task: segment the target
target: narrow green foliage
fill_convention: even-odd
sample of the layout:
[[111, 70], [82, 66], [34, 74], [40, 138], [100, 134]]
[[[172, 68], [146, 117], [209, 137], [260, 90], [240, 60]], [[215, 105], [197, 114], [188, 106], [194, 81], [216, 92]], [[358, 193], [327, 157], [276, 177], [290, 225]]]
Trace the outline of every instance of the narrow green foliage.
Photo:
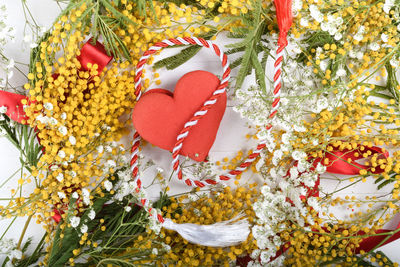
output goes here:
[[[169, 70], [175, 69], [186, 62], [198, 53], [202, 47], [197, 45], [192, 45], [182, 50], [178, 53], [172, 56], [163, 59], [158, 61], [154, 64], [154, 68], [157, 69], [161, 69], [159, 68], [165, 67]], [[215, 35], [217, 31], [211, 31], [207, 33], [207, 34], [199, 36], [201, 38], [208, 39]]]
[[24, 167], [29, 171], [31, 171], [31, 167], [37, 166], [37, 164], [42, 154], [42, 146], [38, 143], [36, 134], [35, 130], [28, 125], [24, 125], [12, 122], [11, 119], [4, 115], [4, 120], [0, 121], [0, 126], [6, 134], [6, 138], [20, 151], [20, 161], [23, 167]]
[[386, 87], [396, 101], [398, 106], [400, 106], [400, 92], [398, 88], [399, 84], [398, 79], [397, 81], [396, 73], [395, 69], [391, 66], [389, 62], [385, 64], [385, 68], [386, 68], [388, 75], [387, 79], [387, 83]]
[[[106, 204], [113, 196], [105, 190], [102, 191], [103, 196], [95, 195], [93, 201], [92, 209], [96, 213], [96, 217], [92, 221], [89, 217], [90, 210], [86, 210], [83, 214], [77, 214], [80, 218], [80, 225], [75, 228], [68, 226], [62, 230], [58, 225], [53, 240], [50, 255], [48, 262], [49, 266], [65, 266], [71, 257], [83, 257], [87, 259], [87, 263], [83, 266], [105, 266], [111, 262], [120, 261], [119, 266], [126, 266], [123, 264], [130, 264], [130, 259], [133, 253], [136, 259], [147, 258], [151, 255], [151, 250], [135, 250], [132, 246], [138, 235], [145, 232], [148, 221], [148, 216], [142, 208], [133, 204], [138, 200], [125, 198], [122, 202], [114, 202]], [[78, 255], [74, 255], [73, 250], [83, 248], [79, 243], [81, 237], [80, 228], [82, 224], [86, 224], [88, 228], [88, 240], [99, 243], [99, 247], [85, 246], [87, 250], [83, 251]], [[160, 195], [160, 200], [154, 203], [154, 207], [161, 208], [171, 203], [167, 195]], [[67, 223], [76, 210], [76, 200], [71, 200], [67, 213]], [[126, 251], [129, 247], [131, 252], [128, 256], [118, 255], [122, 252]], [[114, 184], [119, 178], [118, 172], [124, 170], [120, 169], [112, 175], [115, 177]], [[132, 207], [129, 212], [124, 209], [128, 206]], [[101, 229], [102, 225], [106, 227], [106, 232]], [[104, 219], [104, 224], [99, 220]]]
[[[251, 74], [254, 68], [255, 72], [257, 83], [265, 95], [266, 89], [265, 73], [266, 71], [264, 61], [265, 63], [270, 53], [261, 44], [262, 37], [265, 33], [266, 27], [267, 26], [266, 21], [263, 15], [262, 1], [253, 1], [253, 5], [254, 9], [246, 15], [241, 15], [240, 19], [244, 27], [236, 27], [232, 28], [232, 32], [228, 37], [235, 38], [241, 38], [241, 41], [227, 45], [230, 50], [228, 50], [228, 54], [234, 54], [240, 52], [244, 54], [238, 59], [236, 59], [231, 65], [232, 68], [240, 67], [236, 78], [235, 90], [241, 87], [246, 77]], [[259, 61], [259, 54], [263, 52], [262, 57], [264, 60]]]
[[197, 45], [195, 46], [190, 46], [184, 49], [177, 54], [163, 59], [159, 61], [158, 61], [154, 64], [154, 68], [157, 69], [164, 67], [165, 67], [169, 70], [175, 69], [186, 62], [194, 56], [199, 52], [201, 48], [202, 47]]

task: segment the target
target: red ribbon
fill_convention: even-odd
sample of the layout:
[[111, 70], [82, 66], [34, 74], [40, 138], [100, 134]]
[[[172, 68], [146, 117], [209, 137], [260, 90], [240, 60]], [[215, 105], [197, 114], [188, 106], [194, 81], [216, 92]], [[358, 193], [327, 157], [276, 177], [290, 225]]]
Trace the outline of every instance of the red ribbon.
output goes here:
[[[80, 55], [77, 58], [81, 64], [81, 69], [87, 71], [88, 69], [88, 63], [94, 64], [98, 64], [98, 73], [101, 73], [105, 66], [112, 60], [113, 56], [108, 56], [106, 51], [104, 47], [101, 43], [97, 41], [95, 45], [91, 45], [92, 39], [91, 39], [83, 45]], [[0, 91], [0, 106], [6, 106], [7, 110], [6, 115], [11, 119], [19, 123], [27, 124], [27, 120], [28, 118], [23, 108], [22, 100], [26, 98], [28, 106], [30, 103], [29, 98], [26, 96], [9, 92], [4, 91]], [[53, 77], [57, 79], [58, 74], [54, 74]]]
[[99, 75], [105, 67], [113, 58], [112, 56], [107, 55], [107, 53], [104, 47], [101, 43], [97, 41], [94, 45], [90, 44], [94, 41], [91, 38], [89, 41], [85, 43], [81, 49], [80, 54], [77, 58], [81, 64], [82, 69], [86, 71], [88, 71], [88, 64], [97, 64], [98, 66], [97, 70], [98, 70]]
[[[330, 173], [340, 174], [347, 175], [358, 175], [361, 169], [369, 171], [372, 173], [377, 174], [382, 173], [384, 170], [377, 166], [373, 171], [371, 166], [368, 166], [357, 163], [356, 160], [362, 159], [364, 158], [363, 154], [367, 153], [371, 156], [377, 154], [378, 154], [378, 159], [384, 159], [388, 158], [389, 154], [386, 150], [385, 152], [380, 148], [375, 146], [371, 147], [358, 146], [353, 150], [344, 149], [342, 150], [336, 150], [326, 153], [323, 159], [319, 158], [314, 161], [314, 167], [319, 162], [328, 168], [325, 170]], [[325, 159], [329, 159], [329, 163], [325, 163]], [[349, 158], [352, 161], [348, 162]]]
[[5, 91], [0, 91], [0, 107], [3, 106], [7, 107], [7, 110], [5, 114], [11, 119], [19, 123], [22, 123], [27, 124], [26, 122], [28, 118], [27, 117], [23, 108], [24, 105], [20, 102], [25, 98], [28, 102], [29, 98], [26, 96], [17, 94]]
[[292, 24], [292, 1], [290, 0], [274, 0], [274, 2], [276, 10], [277, 21], [279, 29], [279, 34], [278, 45], [281, 46], [285, 46], [288, 44], [287, 37], [288, 32]]

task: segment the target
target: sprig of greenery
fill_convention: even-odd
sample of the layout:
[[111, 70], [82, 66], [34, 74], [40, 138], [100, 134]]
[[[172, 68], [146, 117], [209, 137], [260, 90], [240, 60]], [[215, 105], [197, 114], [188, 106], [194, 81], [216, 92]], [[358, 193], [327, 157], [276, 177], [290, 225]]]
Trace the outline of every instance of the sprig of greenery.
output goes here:
[[[154, 64], [154, 68], [157, 69], [164, 67], [165, 67], [169, 70], [175, 69], [176, 68], [180, 66], [189, 60], [199, 52], [202, 47], [197, 45], [192, 45], [182, 50], [178, 53], [172, 56], [163, 59], [158, 61]], [[198, 36], [201, 38], [208, 39], [209, 39], [217, 33], [214, 29], [206, 34]]]
[[[80, 215], [81, 223], [76, 229], [68, 225], [68, 220], [74, 213], [76, 209], [76, 200], [71, 200], [67, 213], [66, 222], [61, 221], [57, 227], [51, 246], [48, 262], [48, 266], [63, 266], [68, 263], [69, 258], [74, 257], [85, 258], [86, 262], [83, 266], [105, 266], [113, 262], [119, 266], [132, 265], [132, 259], [139, 260], [150, 256], [152, 250], [139, 250], [132, 247], [133, 243], [138, 235], [146, 231], [146, 226], [148, 223], [148, 216], [142, 208], [136, 205], [134, 199], [125, 198], [122, 203], [114, 202], [107, 204], [114, 196], [103, 189], [101, 194], [96, 194], [93, 199], [93, 204], [90, 209], [86, 209], [84, 213]], [[100, 247], [96, 247], [89, 245], [79, 245], [81, 233], [79, 231], [80, 227], [83, 223], [87, 225], [88, 229], [88, 235], [87, 240], [100, 243]], [[169, 196], [165, 195], [160, 195], [160, 199], [154, 203], [154, 207], [161, 208], [170, 204]], [[92, 220], [89, 219], [89, 213], [92, 208], [96, 214], [96, 218]], [[119, 180], [119, 169], [114, 174], [114, 184]], [[74, 255], [74, 250], [81, 250], [79, 255]], [[126, 205], [132, 208], [129, 212], [125, 210]], [[101, 226], [105, 226], [106, 231], [101, 230]], [[119, 255], [124, 251], [128, 254]], [[67, 225], [62, 229], [60, 225]], [[101, 218], [104, 223], [100, 222]]]
[[263, 13], [262, 1], [256, 0], [258, 1], [253, 1], [253, 10], [247, 14], [240, 16], [240, 20], [244, 26], [239, 28], [235, 27], [232, 29], [233, 33], [229, 36], [232, 38], [241, 38], [241, 41], [225, 46], [232, 49], [227, 51], [227, 53], [232, 54], [243, 51], [241, 58], [236, 61], [234, 61], [231, 67], [240, 67], [236, 78], [235, 88], [237, 89], [241, 87], [246, 77], [251, 74], [252, 70], [255, 69], [256, 79], [258, 84], [263, 92], [266, 92], [265, 73], [265, 64], [262, 65], [258, 57], [260, 53], [264, 53], [263, 57], [269, 55], [269, 51], [262, 48], [261, 41], [267, 27], [266, 20]]
[[17, 123], [11, 122], [11, 119], [4, 115], [4, 120], [0, 122], [0, 126], [6, 134], [6, 138], [21, 152], [20, 161], [23, 167], [25, 167], [30, 173], [32, 167], [36, 167], [39, 160], [42, 154], [42, 146], [38, 142], [37, 136], [35, 130], [28, 125], [24, 125]]

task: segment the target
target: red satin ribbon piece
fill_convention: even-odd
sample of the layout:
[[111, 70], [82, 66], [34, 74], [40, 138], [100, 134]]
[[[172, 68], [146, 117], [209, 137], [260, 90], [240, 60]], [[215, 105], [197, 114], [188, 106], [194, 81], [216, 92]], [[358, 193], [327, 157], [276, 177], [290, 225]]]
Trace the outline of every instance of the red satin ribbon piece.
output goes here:
[[5, 106], [7, 107], [7, 111], [5, 114], [11, 119], [21, 124], [24, 119], [24, 124], [27, 124], [26, 121], [28, 119], [23, 108], [24, 105], [20, 102], [24, 99], [29, 100], [27, 96], [22, 95], [4, 91], [0, 91], [0, 108], [1, 106]]
[[[360, 253], [361, 250], [368, 252], [375, 248], [377, 246], [381, 247], [382, 246], [392, 242], [400, 238], [400, 231], [397, 232], [393, 234], [389, 233], [397, 230], [400, 228], [400, 222], [397, 227], [393, 230], [380, 229], [376, 231], [376, 234], [379, 234], [388, 233], [387, 235], [383, 235], [375, 236], [368, 237], [362, 240], [359, 247], [356, 249], [356, 253]], [[392, 235], [385, 242], [380, 245], [379, 244], [385, 240], [389, 235]], [[365, 233], [360, 231], [359, 235], [365, 235]]]
[[[365, 147], [362, 151], [360, 146], [352, 150], [346, 150], [348, 149], [340, 150], [336, 150], [326, 153], [323, 159], [319, 158], [314, 161], [314, 167], [319, 162], [327, 167], [326, 172], [338, 174], [349, 175], [358, 175], [361, 169], [370, 171], [371, 173], [378, 174], [383, 172], [384, 170], [377, 167], [372, 171], [370, 166], [362, 165], [356, 162], [356, 160], [364, 159], [363, 154], [366, 153], [371, 152], [369, 156], [374, 156], [372, 155], [378, 154], [378, 159], [386, 159], [389, 155], [387, 151], [384, 152], [381, 148], [373, 146], [374, 147]], [[323, 163], [325, 159], [329, 160], [328, 164]], [[346, 160], [351, 159], [351, 164]]]
[[279, 34], [278, 45], [281, 46], [285, 46], [288, 44], [287, 37], [288, 31], [289, 31], [292, 24], [292, 0], [274, 0], [274, 2], [276, 10], [277, 21], [279, 29]]
[[100, 74], [104, 68], [113, 58], [112, 56], [108, 56], [106, 51], [104, 47], [101, 43], [97, 41], [95, 45], [92, 45], [92, 39], [89, 40], [89, 41], [85, 43], [81, 49], [81, 53], [77, 58], [81, 64], [82, 69], [86, 71], [89, 70], [87, 66], [89, 63], [92, 64], [97, 64], [98, 66], [98, 73]]

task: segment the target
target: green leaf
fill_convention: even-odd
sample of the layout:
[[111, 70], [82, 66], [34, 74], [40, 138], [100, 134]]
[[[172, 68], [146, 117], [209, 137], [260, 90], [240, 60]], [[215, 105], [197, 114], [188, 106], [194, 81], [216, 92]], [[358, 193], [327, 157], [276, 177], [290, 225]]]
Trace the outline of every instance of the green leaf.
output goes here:
[[243, 55], [240, 67], [240, 69], [237, 75], [236, 80], [235, 89], [240, 88], [243, 83], [245, 78], [248, 74], [251, 69], [251, 58], [253, 51], [253, 47], [249, 46], [248, 46], [245, 51], [245, 54]]
[[387, 180], [386, 180], [380, 184], [379, 184], [377, 188], [378, 188], [378, 190], [382, 189], [384, 187], [389, 184], [395, 182], [391, 179]]
[[265, 96], [266, 94], [267, 96], [266, 89], [265, 74], [265, 70], [258, 59], [257, 55], [254, 53], [252, 53], [251, 56], [251, 61], [253, 66], [255, 70], [255, 74], [257, 82], [259, 85]]
[[230, 68], [233, 69], [239, 66], [240, 64], [241, 66], [242, 58], [237, 58], [237, 59], [232, 62], [231, 61]]
[[159, 61], [158, 61], [154, 64], [154, 68], [157, 69], [164, 67], [165, 67], [169, 70], [171, 70], [185, 63], [186, 62], [198, 53], [202, 47], [197, 45], [195, 46], [190, 46], [184, 49], [177, 54], [163, 59]]
[[229, 55], [232, 54], [240, 52], [243, 52], [246, 48], [245, 46], [241, 46], [239, 47], [230, 49], [225, 52], [225, 54]]
[[[182, 50], [178, 53], [172, 56], [163, 59], [158, 61], [154, 64], [154, 68], [157, 69], [164, 67], [165, 67], [169, 70], [175, 69], [186, 62], [199, 52], [202, 47], [197, 45], [192, 45]], [[208, 39], [212, 37], [216, 32], [215, 30], [211, 30], [211, 31], [204, 35], [198, 36], [205, 39]]]

